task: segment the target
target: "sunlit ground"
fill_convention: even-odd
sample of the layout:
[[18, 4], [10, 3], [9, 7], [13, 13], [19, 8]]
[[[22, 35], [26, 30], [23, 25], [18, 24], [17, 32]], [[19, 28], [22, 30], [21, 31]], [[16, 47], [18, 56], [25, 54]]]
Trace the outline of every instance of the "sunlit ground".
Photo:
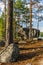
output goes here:
[[[39, 49], [37, 49], [27, 50], [27, 52], [25, 51], [26, 52], [22, 51], [22, 53], [20, 50], [20, 54], [18, 60], [17, 58], [17, 62], [8, 63], [4, 64], [6, 63], [0, 63], [0, 65], [43, 65], [43, 45], [43, 41], [38, 41], [33, 44], [29, 43], [31, 44], [24, 45], [23, 47], [28, 48], [26, 47], [30, 48], [34, 47], [32, 48], [37, 48]], [[39, 48], [38, 47], [38, 46], [41, 47], [42, 45], [42, 48]], [[19, 47], [20, 47], [20, 46], [19, 45]], [[21, 46], [21, 47], [22, 47], [22, 46]]]

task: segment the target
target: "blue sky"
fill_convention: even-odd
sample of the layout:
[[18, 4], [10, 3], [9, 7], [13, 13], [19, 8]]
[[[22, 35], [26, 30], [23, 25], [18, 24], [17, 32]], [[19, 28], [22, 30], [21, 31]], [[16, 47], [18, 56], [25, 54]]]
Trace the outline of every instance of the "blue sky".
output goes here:
[[[43, 19], [40, 23], [39, 21], [39, 29], [42, 33], [43, 31]], [[34, 23], [33, 21], [33, 27], [36, 28], [37, 28], [37, 26], [38, 20], [33, 19]], [[40, 0], [40, 4], [43, 5], [43, 0]], [[42, 15], [43, 17], [43, 12], [38, 15]], [[30, 0], [27, 0], [28, 3]], [[32, 10], [35, 11], [35, 10], [36, 9]], [[29, 5], [28, 4], [28, 6], [29, 6]], [[36, 17], [37, 17], [37, 16], [36, 15]]]
[[[4, 9], [4, 5], [0, 0], [0, 17], [2, 13], [2, 12]], [[43, 31], [43, 19], [40, 23], [39, 21], [39, 28], [42, 33]], [[33, 26], [35, 28], [37, 28], [37, 21], [39, 20], [33, 20], [36, 21], [32, 23], [34, 23]], [[43, 4], [43, 0], [41, 2], [42, 6]], [[28, 2], [30, 0], [26, 1]], [[41, 13], [40, 12], [40, 14], [41, 14]], [[42, 14], [43, 14], [43, 13], [42, 12]]]
[[[39, 27], [40, 31], [42, 31], [43, 33], [43, 19], [40, 23], [39, 21]], [[34, 22], [34, 27], [37, 26], [36, 22], [35, 24]], [[38, 15], [42, 15], [43, 17], [43, 12]], [[41, 2], [42, 6], [43, 4], [43, 0]]]

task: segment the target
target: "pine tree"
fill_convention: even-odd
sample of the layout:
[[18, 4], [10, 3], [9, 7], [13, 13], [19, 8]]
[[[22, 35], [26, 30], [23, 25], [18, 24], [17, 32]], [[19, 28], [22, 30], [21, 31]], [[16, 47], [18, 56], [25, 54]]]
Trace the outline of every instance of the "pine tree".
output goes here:
[[13, 0], [8, 0], [8, 14], [6, 24], [6, 47], [9, 43], [13, 43]]

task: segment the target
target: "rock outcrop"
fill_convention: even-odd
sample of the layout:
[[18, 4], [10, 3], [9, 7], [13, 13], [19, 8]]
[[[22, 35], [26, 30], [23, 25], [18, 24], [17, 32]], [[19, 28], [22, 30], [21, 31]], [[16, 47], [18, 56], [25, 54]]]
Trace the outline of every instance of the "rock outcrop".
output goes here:
[[0, 52], [0, 62], [4, 63], [16, 61], [17, 58], [19, 54], [19, 50], [17, 44], [14, 43], [13, 45], [13, 43], [11, 44], [3, 50]]

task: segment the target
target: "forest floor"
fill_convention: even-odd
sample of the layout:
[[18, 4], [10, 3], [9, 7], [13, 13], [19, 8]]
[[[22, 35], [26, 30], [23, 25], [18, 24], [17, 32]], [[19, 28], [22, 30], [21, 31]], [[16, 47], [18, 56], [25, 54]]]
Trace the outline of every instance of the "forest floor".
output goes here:
[[26, 44], [21, 45], [20, 43], [19, 45], [20, 50], [21, 48], [19, 56], [17, 60], [17, 62], [7, 63], [0, 63], [0, 65], [43, 65], [43, 40], [35, 42], [34, 41], [34, 45], [33, 43], [29, 43], [25, 45]]

